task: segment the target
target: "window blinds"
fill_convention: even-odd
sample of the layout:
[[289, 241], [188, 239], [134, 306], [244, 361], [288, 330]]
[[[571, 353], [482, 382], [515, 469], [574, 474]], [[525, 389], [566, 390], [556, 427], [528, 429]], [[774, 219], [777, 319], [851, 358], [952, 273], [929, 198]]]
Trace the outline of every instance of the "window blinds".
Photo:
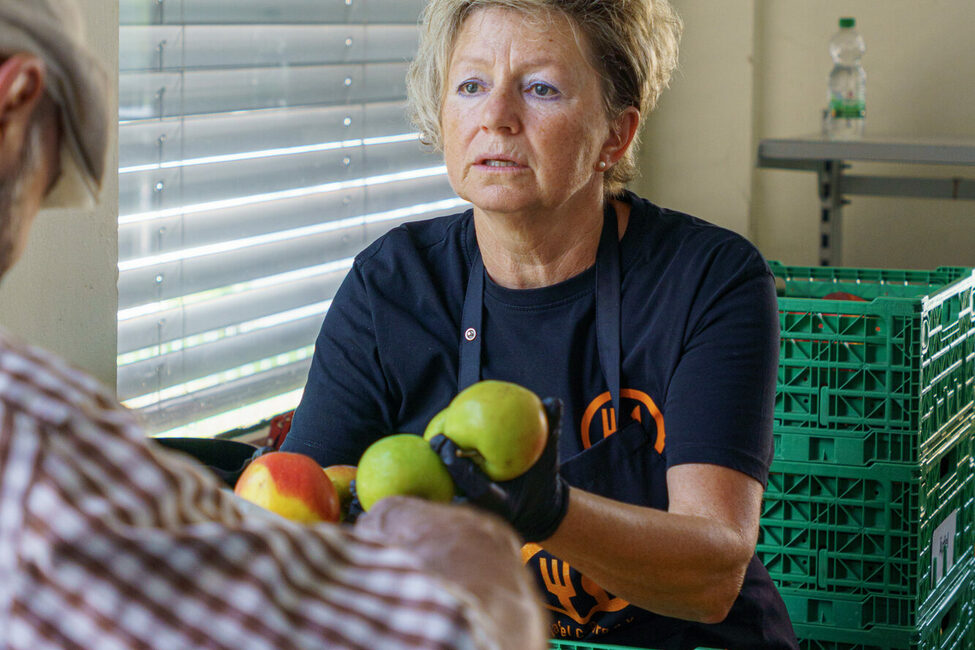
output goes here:
[[258, 422], [297, 405], [321, 320], [354, 255], [379, 235], [402, 222], [455, 212], [464, 205], [449, 188], [440, 156], [422, 150], [404, 112], [406, 66], [415, 51], [420, 0], [120, 0], [119, 155], [119, 315], [118, 393], [123, 403], [141, 412], [150, 433], [212, 435]]

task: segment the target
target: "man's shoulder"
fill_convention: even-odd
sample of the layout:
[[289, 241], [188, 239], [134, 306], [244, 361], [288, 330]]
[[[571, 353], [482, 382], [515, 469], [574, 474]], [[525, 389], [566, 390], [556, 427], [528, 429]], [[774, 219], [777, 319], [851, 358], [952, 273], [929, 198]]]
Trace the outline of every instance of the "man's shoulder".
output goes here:
[[0, 405], [51, 425], [61, 425], [69, 420], [80, 416], [90, 420], [110, 419], [117, 424], [131, 420], [131, 416], [99, 381], [52, 353], [19, 340], [0, 330]]

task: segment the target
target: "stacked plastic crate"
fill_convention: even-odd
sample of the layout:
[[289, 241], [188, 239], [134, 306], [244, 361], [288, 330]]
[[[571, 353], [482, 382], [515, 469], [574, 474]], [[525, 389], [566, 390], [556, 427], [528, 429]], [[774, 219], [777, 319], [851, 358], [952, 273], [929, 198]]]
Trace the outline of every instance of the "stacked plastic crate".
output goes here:
[[[551, 639], [549, 646], [549, 650], [641, 650], [637, 647], [600, 644], [596, 644], [585, 642], [576, 642]], [[699, 647], [693, 650], [717, 650], [719, 649]]]
[[973, 457], [975, 434], [975, 318], [973, 307], [974, 272], [968, 268], [940, 268], [931, 272], [782, 266], [772, 262], [778, 285], [782, 336], [775, 416], [775, 456], [763, 507], [758, 552], [784, 598], [804, 650], [969, 650], [975, 647], [973, 572], [975, 550]]

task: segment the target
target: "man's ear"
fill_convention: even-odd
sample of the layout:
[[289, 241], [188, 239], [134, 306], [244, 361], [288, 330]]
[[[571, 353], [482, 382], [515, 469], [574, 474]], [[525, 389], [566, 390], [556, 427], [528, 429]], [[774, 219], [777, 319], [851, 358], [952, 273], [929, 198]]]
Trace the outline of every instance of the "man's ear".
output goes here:
[[37, 104], [43, 96], [46, 73], [44, 62], [38, 57], [28, 54], [16, 54], [0, 63], [0, 171], [6, 171], [6, 166], [19, 164], [19, 155], [27, 129]]

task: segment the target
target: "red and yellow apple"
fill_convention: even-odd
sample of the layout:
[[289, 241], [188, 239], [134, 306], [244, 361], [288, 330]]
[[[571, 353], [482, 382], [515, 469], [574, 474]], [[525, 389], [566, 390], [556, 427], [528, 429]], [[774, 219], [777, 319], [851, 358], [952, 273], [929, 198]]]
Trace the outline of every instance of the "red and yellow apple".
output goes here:
[[334, 486], [339, 498], [340, 506], [340, 521], [344, 521], [348, 515], [350, 505], [353, 497], [351, 485], [356, 476], [357, 471], [357, 467], [353, 465], [333, 465], [324, 468], [324, 472]]
[[273, 451], [257, 457], [248, 465], [235, 484], [234, 491], [240, 497], [270, 511], [292, 520], [308, 524], [323, 522], [338, 522], [340, 514], [339, 496], [332, 482], [317, 463], [308, 456], [291, 452]]
[[454, 483], [441, 459], [423, 438], [415, 434], [401, 433], [382, 438], [368, 447], [359, 460], [356, 475], [356, 493], [363, 510], [368, 511], [374, 503], [387, 496], [398, 495], [416, 496], [430, 501], [450, 502], [456, 493]]
[[514, 383], [494, 380], [485, 380], [473, 384], [458, 394], [450, 403], [430, 421], [423, 436], [428, 441], [440, 432], [469, 454], [472, 459], [492, 480], [501, 481], [513, 479], [528, 470], [541, 456], [548, 438], [548, 423], [543, 403], [533, 391]]

